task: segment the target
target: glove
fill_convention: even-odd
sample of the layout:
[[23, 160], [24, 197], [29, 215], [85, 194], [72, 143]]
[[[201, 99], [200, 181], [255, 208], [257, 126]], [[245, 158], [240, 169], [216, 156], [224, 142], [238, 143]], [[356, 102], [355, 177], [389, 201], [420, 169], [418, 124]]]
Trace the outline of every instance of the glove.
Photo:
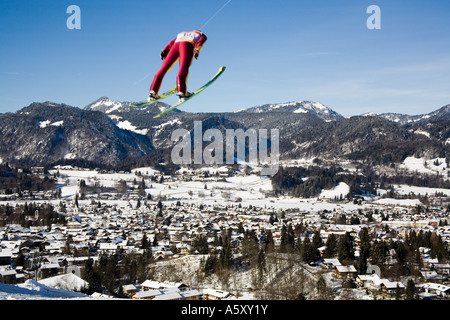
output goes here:
[[199, 52], [200, 51], [196, 50], [195, 49], [194, 54], [195, 59], [198, 59], [199, 53]]
[[160, 56], [162, 61], [163, 60], [164, 60], [167, 55], [167, 51], [166, 53], [164, 50], [162, 50]]

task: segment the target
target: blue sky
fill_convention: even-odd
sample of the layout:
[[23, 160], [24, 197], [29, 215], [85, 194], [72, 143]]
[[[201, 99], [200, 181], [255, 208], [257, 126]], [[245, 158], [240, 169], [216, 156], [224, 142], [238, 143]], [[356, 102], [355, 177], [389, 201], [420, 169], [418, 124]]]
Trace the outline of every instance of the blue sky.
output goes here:
[[[368, 112], [394, 112], [412, 114], [428, 113], [450, 103], [450, 25], [450, 2], [446, 0], [421, 1], [379, 0], [322, 0], [310, 1], [288, 0], [233, 0], [202, 29], [209, 38], [199, 58], [192, 63], [187, 89], [192, 91], [204, 84], [223, 64], [228, 69], [216, 83], [194, 99], [183, 105], [182, 110], [196, 112], [229, 112], [262, 104], [306, 100], [320, 102], [344, 115], [356, 115]], [[52, 101], [82, 108], [102, 96], [121, 101], [135, 101], [145, 99], [153, 76], [161, 64], [159, 52], [178, 32], [195, 29], [203, 25], [227, 0], [156, 1], [152, 0], [2, 0], [0, 4], [0, 112], [14, 112], [34, 102]], [[370, 15], [365, 12], [370, 5], [378, 5], [381, 10], [381, 30], [369, 30], [365, 24]], [[70, 16], [66, 11], [69, 5], [78, 5], [81, 10], [81, 30], [69, 30], [65, 23]], [[178, 68], [176, 65], [165, 77], [162, 91], [174, 85]]]

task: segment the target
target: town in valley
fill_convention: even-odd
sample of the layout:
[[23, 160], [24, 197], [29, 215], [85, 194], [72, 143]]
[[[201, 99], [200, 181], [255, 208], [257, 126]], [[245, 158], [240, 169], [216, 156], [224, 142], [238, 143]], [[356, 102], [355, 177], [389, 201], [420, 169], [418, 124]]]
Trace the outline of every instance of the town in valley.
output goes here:
[[[24, 289], [17, 299], [37, 298], [188, 300], [262, 299], [271, 300], [369, 300], [446, 299], [450, 297], [450, 275], [449, 252], [450, 230], [448, 218], [450, 189], [412, 186], [405, 183], [377, 186], [375, 192], [354, 196], [348, 183], [343, 180], [311, 197], [300, 197], [291, 192], [275, 192], [274, 177], [260, 175], [260, 168], [243, 163], [237, 166], [182, 168], [169, 175], [150, 167], [145, 167], [119, 172], [65, 165], [22, 169], [2, 164], [2, 185], [0, 195], [0, 299], [11, 299], [9, 291], [12, 287]], [[404, 169], [420, 174], [440, 175], [447, 179], [446, 159], [417, 159], [410, 157], [403, 162]], [[318, 161], [305, 163], [283, 163], [281, 170], [297, 166], [314, 166]], [[345, 172], [353, 170], [349, 164]]]

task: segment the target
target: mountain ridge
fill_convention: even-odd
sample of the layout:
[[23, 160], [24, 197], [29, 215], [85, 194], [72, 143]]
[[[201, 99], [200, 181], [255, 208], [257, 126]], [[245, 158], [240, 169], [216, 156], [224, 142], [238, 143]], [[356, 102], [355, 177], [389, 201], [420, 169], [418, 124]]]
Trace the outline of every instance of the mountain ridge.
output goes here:
[[343, 119], [344, 117], [336, 112], [330, 108], [318, 102], [304, 101], [292, 101], [292, 102], [269, 104], [260, 105], [237, 111], [236, 113], [248, 112], [253, 113], [283, 112], [296, 113], [310, 113], [314, 114], [327, 121]]
[[375, 116], [382, 117], [391, 121], [397, 122], [403, 124], [415, 124], [420, 123], [433, 122], [441, 120], [450, 120], [450, 104], [449, 104], [427, 114], [411, 115], [399, 113], [386, 113], [378, 114], [374, 113], [370, 114], [367, 114], [367, 116]]
[[66, 159], [81, 159], [89, 161], [103, 163], [107, 165], [116, 165], [127, 157], [143, 155], [153, 150], [150, 140], [145, 136], [117, 127], [111, 119], [100, 112], [84, 110], [63, 104], [57, 104], [50, 102], [34, 103], [13, 114], [5, 114], [0, 117], [0, 157], [1, 161], [25, 165], [42, 165]]
[[[347, 117], [342, 115], [331, 108], [326, 106], [321, 103], [307, 100], [289, 101], [288, 102], [265, 104], [245, 108], [235, 111], [225, 112], [226, 114], [233, 113], [285, 113], [308, 113], [313, 114], [327, 121], [334, 120], [341, 120]], [[349, 116], [371, 116], [382, 117], [389, 120], [403, 124], [408, 124], [423, 123], [429, 121], [450, 120], [450, 104], [448, 104], [428, 113], [424, 114], [384, 113], [371, 112], [364, 114], [357, 114]], [[96, 111], [100, 111], [108, 114], [115, 112], [128, 112], [131, 110], [138, 110], [153, 113], [160, 112], [171, 106], [161, 101], [140, 109], [131, 107], [132, 102], [121, 102], [116, 100], [112, 100], [105, 96], [103, 96], [87, 105], [82, 109]], [[179, 113], [191, 113], [176, 109], [172, 112]]]
[[[139, 159], [154, 154], [155, 149], [168, 150], [172, 147], [171, 134], [174, 130], [181, 128], [191, 131], [195, 121], [202, 121], [205, 125], [204, 129], [217, 127], [224, 133], [227, 122], [235, 129], [265, 129], [278, 128], [280, 132], [280, 156], [285, 159], [303, 157], [340, 158], [377, 163], [396, 162], [401, 161], [405, 156], [417, 154], [447, 155], [450, 142], [450, 104], [425, 115], [409, 116], [396, 114], [396, 118], [391, 114], [376, 114], [345, 117], [320, 103], [308, 101], [297, 101], [285, 103], [260, 105], [235, 112], [213, 113], [172, 112], [158, 119], [152, 117], [169, 105], [159, 102], [140, 109], [131, 107], [131, 102], [113, 101], [106, 97], [101, 97], [82, 109], [52, 102], [33, 103], [13, 114], [9, 113], [0, 115], [0, 161], [28, 165], [46, 165], [60, 161], [77, 159], [115, 167], [124, 161], [131, 164]], [[154, 161], [156, 156], [150, 156]]]

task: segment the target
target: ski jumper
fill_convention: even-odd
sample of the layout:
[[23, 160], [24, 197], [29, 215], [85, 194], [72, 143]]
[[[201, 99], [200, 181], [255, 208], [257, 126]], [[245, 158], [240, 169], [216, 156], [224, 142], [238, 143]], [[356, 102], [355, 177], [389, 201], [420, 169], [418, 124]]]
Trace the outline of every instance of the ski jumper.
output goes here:
[[156, 74], [149, 90], [158, 93], [165, 75], [173, 66], [176, 61], [179, 60], [179, 71], [177, 77], [177, 91], [185, 96], [187, 93], [187, 87], [186, 83], [189, 71], [189, 68], [192, 62], [194, 55], [197, 59], [199, 52], [207, 39], [206, 35], [197, 30], [193, 31], [179, 33], [176, 38], [169, 42], [166, 47], [162, 51], [161, 56], [164, 60], [162, 66]]

